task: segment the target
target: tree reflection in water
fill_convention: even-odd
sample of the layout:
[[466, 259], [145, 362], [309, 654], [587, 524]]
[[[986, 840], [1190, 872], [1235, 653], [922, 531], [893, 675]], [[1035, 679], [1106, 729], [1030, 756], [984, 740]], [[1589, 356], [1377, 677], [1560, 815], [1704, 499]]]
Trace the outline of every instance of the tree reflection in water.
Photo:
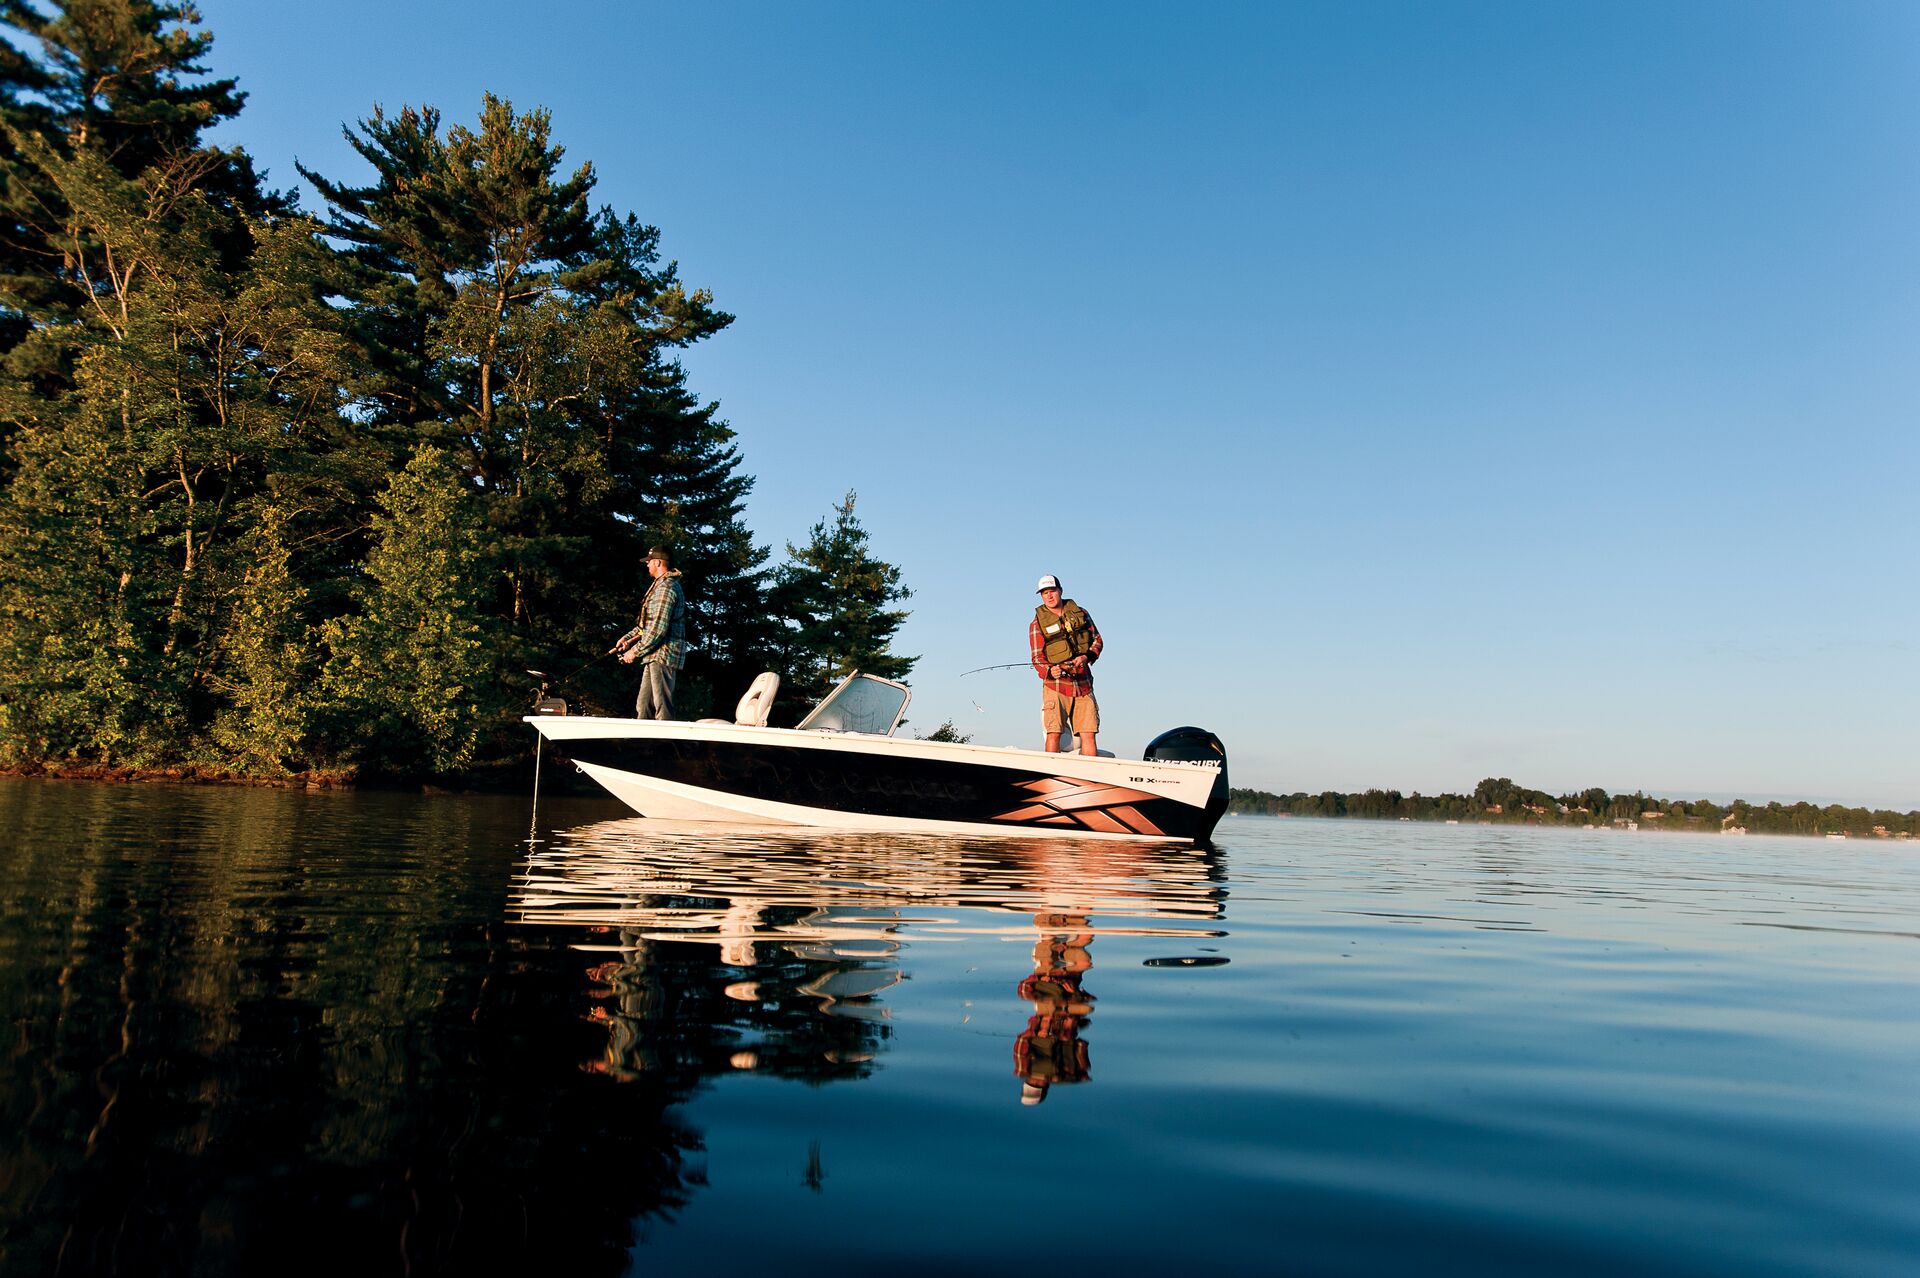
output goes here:
[[687, 1072], [617, 1089], [576, 1069], [592, 1038], [578, 972], [557, 967], [539, 935], [502, 926], [502, 907], [526, 814], [522, 803], [14, 782], [0, 783], [0, 987], [12, 1028], [0, 1084], [0, 1126], [10, 1137], [0, 1168], [0, 1269], [8, 1273], [245, 1274], [268, 1272], [494, 1272], [517, 1264], [576, 1275], [624, 1271], [637, 1219], [686, 1202], [700, 1140], [677, 1116], [697, 1080]]
[[[0, 997], [11, 1026], [0, 1084], [0, 1269], [7, 1273], [253, 1274], [292, 1267], [297, 1271], [623, 1273], [639, 1228], [687, 1203], [705, 1181], [703, 1135], [688, 1122], [689, 1102], [715, 1078], [751, 1071], [818, 1082], [865, 1077], [891, 1039], [887, 1005], [907, 938], [931, 944], [1007, 915], [1004, 934], [1031, 938], [1036, 913], [1087, 917], [1087, 931], [1152, 930], [1142, 919], [1216, 919], [1222, 895], [1209, 863], [1192, 852], [1126, 846], [784, 835], [691, 835], [631, 821], [578, 827], [527, 855], [522, 801], [76, 785], [0, 780]], [[811, 1151], [806, 1184], [828, 1176]]]

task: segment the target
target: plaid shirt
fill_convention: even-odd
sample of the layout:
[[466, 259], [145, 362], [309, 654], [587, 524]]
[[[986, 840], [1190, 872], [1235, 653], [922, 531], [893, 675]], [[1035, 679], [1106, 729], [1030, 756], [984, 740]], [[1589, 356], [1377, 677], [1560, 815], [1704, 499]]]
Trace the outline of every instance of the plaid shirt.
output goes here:
[[[1049, 664], [1044, 654], [1045, 644], [1037, 615], [1029, 624], [1029, 639], [1032, 665], [1045, 687], [1065, 696], [1091, 695], [1093, 686], [1090, 670], [1082, 674], [1066, 674], [1057, 680], [1048, 678]], [[1089, 666], [1102, 654], [1103, 640], [1089, 613], [1087, 629], [1092, 643], [1086, 657]]]
[[678, 570], [653, 582], [644, 600], [636, 626], [620, 639], [620, 646], [635, 649], [637, 658], [646, 663], [665, 663], [670, 669], [679, 670], [684, 664], [687, 650], [686, 633], [686, 604]]

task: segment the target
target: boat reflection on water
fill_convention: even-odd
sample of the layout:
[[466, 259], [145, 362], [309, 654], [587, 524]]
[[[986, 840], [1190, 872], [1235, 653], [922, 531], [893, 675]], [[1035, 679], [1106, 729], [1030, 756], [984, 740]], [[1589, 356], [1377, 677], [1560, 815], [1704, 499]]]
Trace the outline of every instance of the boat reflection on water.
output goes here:
[[530, 857], [515, 883], [508, 917], [523, 925], [579, 929], [572, 947], [598, 956], [588, 970], [599, 994], [592, 1016], [608, 1030], [605, 1053], [585, 1068], [629, 1079], [664, 1067], [706, 1074], [747, 1069], [815, 1080], [865, 1076], [892, 1034], [887, 994], [901, 979], [904, 947], [1003, 939], [1031, 941], [1034, 966], [1016, 988], [1032, 1011], [1013, 1048], [1024, 1103], [1037, 1103], [1055, 1085], [1085, 1081], [1091, 1073], [1083, 1029], [1095, 999], [1083, 988], [1095, 936], [1168, 936], [1187, 941], [1225, 935], [1196, 925], [1221, 918], [1225, 897], [1215, 854], [1186, 847], [1133, 843], [776, 831], [628, 819], [562, 831]]

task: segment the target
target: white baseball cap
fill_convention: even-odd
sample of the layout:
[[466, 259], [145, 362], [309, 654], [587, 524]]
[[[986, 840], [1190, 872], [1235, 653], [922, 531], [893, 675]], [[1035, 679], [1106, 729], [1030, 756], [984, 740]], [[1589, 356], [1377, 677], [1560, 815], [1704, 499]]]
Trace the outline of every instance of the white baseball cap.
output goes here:
[[1061, 589], [1059, 580], [1056, 575], [1048, 574], [1040, 577], [1036, 589], [1036, 593], [1051, 589]]

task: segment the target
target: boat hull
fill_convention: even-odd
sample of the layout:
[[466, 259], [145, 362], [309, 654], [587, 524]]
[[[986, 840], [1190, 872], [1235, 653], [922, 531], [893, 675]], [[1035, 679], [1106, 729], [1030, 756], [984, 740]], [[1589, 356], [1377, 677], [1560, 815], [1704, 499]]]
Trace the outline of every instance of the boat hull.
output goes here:
[[632, 720], [532, 717], [529, 721], [596, 782], [642, 815], [672, 820], [727, 821], [849, 829], [1010, 834], [1205, 842], [1226, 805], [1225, 764], [1145, 761], [787, 729]]

